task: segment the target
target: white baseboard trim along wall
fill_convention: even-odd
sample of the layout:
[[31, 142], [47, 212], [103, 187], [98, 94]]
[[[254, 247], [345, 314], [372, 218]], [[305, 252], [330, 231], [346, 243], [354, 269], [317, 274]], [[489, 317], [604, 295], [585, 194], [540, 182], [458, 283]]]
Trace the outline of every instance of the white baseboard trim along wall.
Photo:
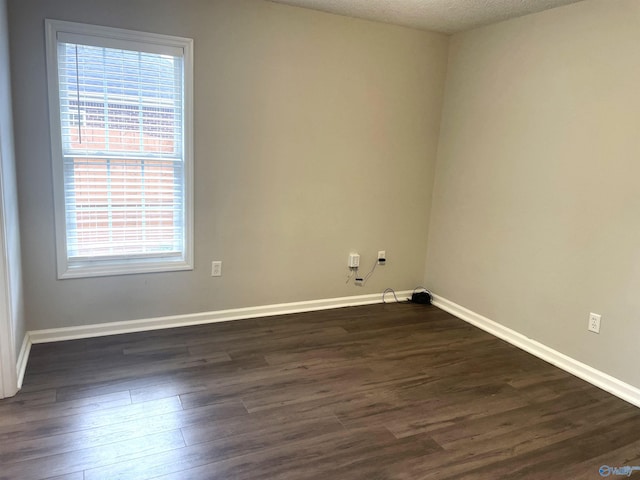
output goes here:
[[437, 295], [433, 295], [433, 304], [439, 308], [543, 360], [612, 394], [640, 408], [640, 389], [637, 388], [581, 362], [559, 352], [498, 323]]
[[[277, 304], [180, 315], [70, 327], [30, 331], [26, 333], [17, 364], [19, 382], [17, 387], [21, 388], [26, 368], [31, 345], [35, 344], [146, 331], [230, 321], [253, 318], [323, 310], [345, 307], [382, 303], [384, 298], [382, 293], [298, 302]], [[412, 291], [401, 291], [395, 293], [399, 299], [403, 299], [411, 295]], [[394, 302], [393, 296], [390, 294], [386, 296], [386, 302]]]
[[17, 385], [18, 389], [22, 388], [24, 377], [26, 370], [28, 359], [30, 353], [32, 342], [31, 343], [29, 332], [27, 332], [24, 338], [21, 349], [18, 356], [16, 370], [17, 368]]
[[[21, 388], [32, 344], [43, 343], [154, 330], [254, 318], [323, 310], [344, 307], [382, 303], [382, 294], [365, 295], [279, 304], [171, 316], [70, 327], [31, 331], [27, 332], [17, 361], [18, 381], [18, 388]], [[433, 305], [551, 364], [588, 382], [640, 408], [640, 389], [626, 383], [561, 353], [498, 323], [437, 295], [433, 295]], [[411, 291], [395, 292], [400, 300], [411, 296]], [[387, 301], [393, 302], [392, 296], [388, 296]]]

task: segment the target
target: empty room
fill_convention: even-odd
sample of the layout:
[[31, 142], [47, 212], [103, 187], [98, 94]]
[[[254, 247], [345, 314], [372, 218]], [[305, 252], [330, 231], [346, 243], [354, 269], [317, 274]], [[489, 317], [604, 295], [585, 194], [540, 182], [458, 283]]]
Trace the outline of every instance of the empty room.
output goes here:
[[67, 480], [530, 479], [640, 478], [640, 193], [640, 0], [0, 0], [0, 480]]

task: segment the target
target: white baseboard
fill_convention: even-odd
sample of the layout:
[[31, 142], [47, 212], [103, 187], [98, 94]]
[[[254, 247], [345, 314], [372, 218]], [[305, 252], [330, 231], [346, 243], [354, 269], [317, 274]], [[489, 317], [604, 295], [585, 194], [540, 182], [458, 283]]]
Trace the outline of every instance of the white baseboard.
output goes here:
[[17, 388], [21, 390], [22, 386], [32, 343], [30, 337], [30, 335], [27, 331], [24, 338], [21, 349], [18, 356], [16, 368], [17, 370]]
[[[254, 318], [323, 310], [344, 307], [382, 303], [382, 294], [365, 295], [289, 303], [170, 316], [70, 327], [31, 331], [26, 334], [17, 362], [18, 388], [21, 388], [32, 344], [43, 343], [154, 330]], [[630, 403], [640, 408], [640, 389], [563, 354], [498, 323], [437, 295], [433, 295], [433, 305], [489, 333]], [[410, 296], [412, 291], [395, 292], [399, 298]]]
[[602, 389], [640, 408], [640, 389], [596, 369], [544, 345], [513, 330], [444, 298], [433, 294], [433, 304], [439, 308], [529, 353]]
[[[316, 311], [343, 307], [382, 303], [382, 294], [370, 294], [364, 295], [268, 305], [253, 307], [224, 310], [135, 320], [31, 331], [27, 333], [30, 348], [31, 343], [35, 344], [94, 337], [137, 332], [229, 321], [260, 317], [264, 317], [304, 312]], [[410, 295], [411, 291], [395, 292], [398, 297]], [[23, 351], [27, 348], [23, 344]]]

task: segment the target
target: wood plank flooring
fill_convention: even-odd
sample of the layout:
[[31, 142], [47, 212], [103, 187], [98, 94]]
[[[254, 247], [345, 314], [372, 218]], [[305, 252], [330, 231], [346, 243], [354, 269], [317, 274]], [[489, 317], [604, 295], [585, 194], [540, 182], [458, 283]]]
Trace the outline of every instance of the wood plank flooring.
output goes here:
[[112, 480], [116, 479], [211, 480], [388, 479], [598, 479], [600, 466], [640, 466], [640, 410], [433, 307], [407, 304], [383, 304], [33, 346], [23, 389], [16, 397], [0, 401], [0, 479]]

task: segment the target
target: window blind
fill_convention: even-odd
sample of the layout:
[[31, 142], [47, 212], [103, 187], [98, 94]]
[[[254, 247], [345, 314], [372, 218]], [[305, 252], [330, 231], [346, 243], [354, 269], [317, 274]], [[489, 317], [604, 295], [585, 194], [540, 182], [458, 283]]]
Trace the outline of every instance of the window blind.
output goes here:
[[179, 256], [184, 251], [185, 231], [184, 115], [183, 56], [59, 41], [57, 47], [61, 135], [63, 165], [67, 255], [69, 259], [110, 259], [155, 256]]

